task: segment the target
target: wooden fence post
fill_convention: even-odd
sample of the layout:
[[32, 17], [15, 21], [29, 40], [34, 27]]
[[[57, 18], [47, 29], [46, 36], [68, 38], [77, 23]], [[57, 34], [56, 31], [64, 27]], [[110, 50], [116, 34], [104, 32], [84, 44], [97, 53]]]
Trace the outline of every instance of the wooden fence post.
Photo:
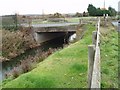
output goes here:
[[95, 49], [95, 45], [88, 45], [88, 88], [92, 87], [91, 86], [92, 76], [94, 63], [94, 59]]
[[91, 84], [91, 88], [94, 88], [96, 90], [100, 90], [101, 86], [101, 79], [100, 66], [100, 46], [99, 48], [100, 42], [100, 35], [99, 37], [100, 31], [99, 33], [100, 29], [100, 18], [99, 18], [97, 26], [97, 36], [95, 50], [95, 54], [94, 61], [93, 70]]
[[92, 34], [92, 44], [95, 45], [96, 43], [97, 35], [97, 31], [93, 31]]
[[79, 19], [79, 23], [81, 26], [82, 22], [82, 19]]
[[96, 49], [94, 61], [93, 71], [92, 76], [93, 77], [91, 81], [91, 88], [97, 88], [94, 90], [100, 90], [101, 86], [100, 88], [101, 84], [101, 78], [100, 65], [100, 48], [98, 47], [96, 47]]

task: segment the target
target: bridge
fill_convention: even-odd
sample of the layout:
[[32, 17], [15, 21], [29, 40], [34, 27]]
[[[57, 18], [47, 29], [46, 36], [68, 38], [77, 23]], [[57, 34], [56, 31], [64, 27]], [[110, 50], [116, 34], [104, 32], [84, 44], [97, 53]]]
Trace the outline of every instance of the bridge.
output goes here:
[[65, 31], [70, 32], [74, 32], [76, 27], [79, 23], [56, 23], [54, 24], [44, 24], [32, 25], [36, 33], [37, 32], [67, 32]]
[[77, 25], [80, 23], [55, 23], [53, 24], [38, 24], [32, 25], [32, 33], [35, 39], [39, 44], [53, 39], [56, 38], [60, 37], [64, 37], [65, 40], [63, 41], [67, 42], [66, 39], [67, 41], [70, 36], [71, 35], [75, 33], [76, 31]]

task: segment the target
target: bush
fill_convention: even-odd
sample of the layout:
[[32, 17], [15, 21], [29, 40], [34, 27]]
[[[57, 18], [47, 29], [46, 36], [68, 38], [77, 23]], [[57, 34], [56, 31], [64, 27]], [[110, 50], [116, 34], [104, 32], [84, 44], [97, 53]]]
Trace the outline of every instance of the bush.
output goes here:
[[26, 32], [20, 31], [11, 32], [6, 30], [2, 30], [2, 49], [3, 53], [2, 51], [2, 56], [7, 58], [10, 59], [17, 56], [17, 55], [21, 55], [19, 54], [24, 53], [24, 51], [30, 48], [32, 48], [36, 46], [37, 46], [37, 44], [35, 40], [33, 38], [31, 34], [27, 34]]

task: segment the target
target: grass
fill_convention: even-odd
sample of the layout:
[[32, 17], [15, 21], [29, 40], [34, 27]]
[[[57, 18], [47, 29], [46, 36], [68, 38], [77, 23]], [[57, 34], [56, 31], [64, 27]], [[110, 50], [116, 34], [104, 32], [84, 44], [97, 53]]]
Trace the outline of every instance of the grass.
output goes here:
[[79, 19], [81, 18], [76, 17], [74, 18], [68, 18], [64, 19], [67, 20], [69, 22], [79, 22]]
[[67, 18], [65, 19], [69, 22], [79, 22], [80, 19], [86, 20], [95, 19], [97, 17], [75, 17], [73, 18]]
[[101, 30], [102, 37], [101, 38], [101, 77], [102, 75], [101, 79], [102, 83], [101, 81], [102, 88], [118, 88], [118, 33], [110, 24], [109, 27], [105, 28], [102, 27]]
[[[38, 21], [37, 19], [36, 21], [32, 21], [32, 24], [56, 24], [56, 23], [56, 22], [55, 22], [47, 21], [48, 20], [44, 21], [39, 21], [41, 20]], [[64, 23], [62, 22], [58, 22], [57, 23], [60, 23]]]
[[[90, 20], [92, 18], [93, 19], [97, 17], [73, 17], [71, 18], [66, 18], [64, 19], [68, 22], [74, 23], [79, 22], [80, 19], [86, 20]], [[61, 23], [65, 23], [63, 22], [52, 22], [45, 20], [47, 21], [37, 20], [33, 20], [32, 24], [52, 24]]]
[[[47, 21], [37, 20], [33, 20], [32, 24], [52, 24], [61, 23], [65, 23], [63, 22], [54, 22], [46, 20]], [[77, 17], [73, 18], [66, 18], [64, 19], [68, 22], [74, 22], [72, 23], [76, 22], [79, 22], [79, 18]]]
[[87, 29], [87, 30], [83, 39], [67, 47], [62, 50], [58, 51], [50, 56], [45, 60], [42, 62], [38, 64], [37, 68], [36, 68], [29, 72], [20, 76], [17, 78], [11, 81], [9, 81], [3, 82], [3, 88], [86, 88], [87, 86], [87, 75], [88, 57], [88, 45], [91, 44], [92, 40], [91, 41], [92, 35], [92, 31], [96, 29], [95, 28], [93, 25], [86, 25]]

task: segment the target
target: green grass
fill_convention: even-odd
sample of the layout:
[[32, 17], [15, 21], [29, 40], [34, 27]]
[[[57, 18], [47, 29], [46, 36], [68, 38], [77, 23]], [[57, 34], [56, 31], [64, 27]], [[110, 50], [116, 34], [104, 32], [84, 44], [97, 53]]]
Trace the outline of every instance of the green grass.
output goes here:
[[79, 22], [79, 19], [81, 18], [76, 17], [74, 18], [65, 18], [65, 20], [67, 20], [69, 22]]
[[64, 19], [67, 20], [69, 22], [79, 22], [80, 19], [86, 20], [95, 19], [97, 17], [76, 17], [72, 18], [68, 18]]
[[6, 84], [3, 85], [4, 88], [86, 88], [87, 86], [87, 75], [88, 57], [88, 45], [91, 44], [92, 32], [93, 30], [94, 32], [95, 28], [93, 25], [86, 25], [87, 30], [83, 39], [67, 47], [60, 51], [58, 51], [50, 56], [45, 60], [42, 62], [38, 64], [37, 68], [27, 73], [22, 75], [15, 79], [11, 81], [5, 82]]
[[118, 88], [118, 32], [113, 29], [113, 30], [110, 28], [112, 27], [104, 29], [103, 29], [102, 33], [101, 42], [101, 73], [102, 71], [101, 76], [102, 76], [101, 79], [102, 83], [100, 84], [102, 84], [102, 88]]
[[[92, 19], [97, 17], [71, 17], [73, 18], [66, 18], [64, 19], [68, 22], [74, 23], [79, 22], [80, 19], [86, 20], [90, 20], [92, 18]], [[45, 20], [47, 21], [43, 21], [38, 19], [39, 20], [33, 20], [32, 24], [50, 24], [61, 23], [65, 23], [63, 22], [52, 22]]]
[[62, 22], [56, 22], [46, 21], [48, 20], [44, 21], [39, 21], [35, 20], [37, 21], [32, 21], [32, 24], [53, 24], [60, 23], [64, 23]]
[[[65, 23], [63, 22], [55, 22], [49, 21], [45, 20], [47, 21], [37, 20], [33, 20], [32, 24], [52, 24], [61, 23]], [[74, 18], [65, 18], [65, 20], [69, 22], [74, 22], [72, 23], [76, 22], [80, 22], [79, 21], [80, 18], [76, 17]]]

